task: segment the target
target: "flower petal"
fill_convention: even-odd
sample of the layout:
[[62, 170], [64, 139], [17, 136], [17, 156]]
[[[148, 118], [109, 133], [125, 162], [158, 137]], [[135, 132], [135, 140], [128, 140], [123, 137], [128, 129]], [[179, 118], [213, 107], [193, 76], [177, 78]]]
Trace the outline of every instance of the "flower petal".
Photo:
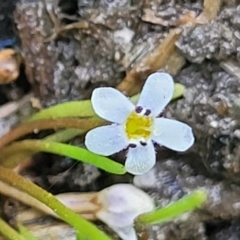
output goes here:
[[136, 240], [138, 239], [136, 231], [133, 226], [127, 226], [123, 228], [118, 228], [114, 226], [110, 227], [115, 231], [122, 240]]
[[125, 96], [122, 93], [115, 89], [110, 87], [102, 87], [94, 90], [91, 99], [94, 111], [102, 118], [115, 123], [123, 123], [126, 119], [130, 112], [134, 110], [135, 107], [131, 101]]
[[128, 142], [126, 137], [124, 131], [123, 127], [120, 125], [107, 125], [109, 126], [104, 126], [96, 128], [88, 132], [85, 139], [85, 144], [88, 149], [89, 150], [97, 154], [108, 156], [115, 153], [120, 151], [128, 146]]
[[192, 132], [192, 128], [186, 124], [179, 121], [169, 119], [161, 118], [156, 118], [155, 120], [152, 140], [159, 144], [176, 151], [185, 151], [193, 145], [194, 141], [194, 136]]
[[162, 111], [170, 101], [173, 95], [174, 89], [174, 83], [172, 78], [169, 74], [165, 73], [156, 72], [156, 73], [151, 74], [147, 79], [142, 91], [139, 101], [137, 105], [143, 107], [143, 108], [151, 110], [153, 116], [156, 116], [162, 112]]
[[139, 144], [136, 148], [129, 148], [125, 165], [126, 170], [130, 173], [137, 175], [143, 174], [150, 170], [155, 164], [156, 160], [156, 157], [154, 147], [152, 142], [150, 141], [148, 141], [146, 146], [143, 146]]
[[101, 205], [101, 208], [96, 211], [96, 217], [107, 224], [110, 227], [124, 240], [137, 240], [137, 236], [135, 231], [133, 227], [134, 221], [140, 214], [152, 211], [155, 207], [154, 200], [147, 193], [131, 184], [115, 184], [98, 192], [97, 202]]

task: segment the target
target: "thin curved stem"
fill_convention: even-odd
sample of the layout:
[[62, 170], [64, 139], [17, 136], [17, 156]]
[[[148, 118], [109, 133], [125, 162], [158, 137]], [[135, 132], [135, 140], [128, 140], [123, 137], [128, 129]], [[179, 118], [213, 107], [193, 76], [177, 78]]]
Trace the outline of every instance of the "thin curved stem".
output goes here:
[[62, 118], [58, 119], [46, 119], [38, 120], [21, 124], [21, 125], [13, 129], [5, 135], [0, 139], [0, 148], [23, 136], [37, 131], [38, 132], [42, 130], [50, 129], [71, 128], [75, 128], [89, 130], [98, 126], [100, 126], [106, 124], [106, 123], [107, 122], [98, 120], [99, 121], [93, 121], [89, 119], [67, 118]]
[[[13, 154], [18, 154], [22, 152], [32, 151], [33, 152], [46, 152], [60, 155], [69, 157], [73, 159], [93, 165], [108, 172], [115, 174], [125, 174], [126, 170], [123, 165], [110, 159], [106, 157], [95, 154], [83, 148], [73, 146], [66, 144], [54, 142], [43, 140], [25, 140], [14, 143], [7, 147], [1, 150], [0, 161], [0, 165], [8, 168], [12, 168], [20, 163], [18, 162], [12, 162], [7, 159], [10, 157], [15, 161], [15, 158], [11, 157], [15, 155]], [[23, 158], [18, 159], [21, 161]]]

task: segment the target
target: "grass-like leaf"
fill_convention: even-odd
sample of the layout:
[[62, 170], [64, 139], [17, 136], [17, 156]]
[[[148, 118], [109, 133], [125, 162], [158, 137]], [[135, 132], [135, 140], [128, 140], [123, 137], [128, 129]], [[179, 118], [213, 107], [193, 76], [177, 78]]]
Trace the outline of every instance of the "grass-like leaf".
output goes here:
[[25, 141], [16, 142], [9, 146], [2, 149], [0, 159], [0, 165], [5, 167], [10, 168], [17, 164], [16, 162], [12, 163], [11, 161], [4, 161], [9, 157], [20, 152], [28, 152], [26, 151], [34, 152], [32, 151], [39, 152], [46, 152], [60, 155], [64, 156], [80, 161], [93, 165], [108, 172], [115, 174], [125, 174], [126, 172], [125, 167], [121, 164], [111, 160], [111, 159], [93, 153], [85, 149], [79, 147], [73, 146], [66, 144], [54, 142], [43, 140], [23, 140]]
[[28, 240], [39, 240], [34, 236], [33, 235], [27, 228], [22, 225], [23, 224], [18, 223], [18, 225], [17, 223], [18, 229], [21, 235], [23, 236]]
[[[65, 130], [61, 130], [48, 136], [43, 139], [44, 140], [55, 142], [66, 142], [72, 139], [77, 136], [82, 134], [86, 132], [86, 130], [78, 129], [63, 129]], [[22, 151], [8, 157], [3, 160], [4, 162], [8, 162], [7, 164], [8, 168], [14, 168], [18, 166], [21, 162], [32, 157], [32, 156], [38, 152], [34, 151]], [[1, 159], [0, 161], [1, 163]]]
[[[100, 119], [95, 113], [92, 107], [91, 101], [89, 100], [85, 100], [81, 101], [73, 101], [60, 104], [50, 107], [39, 112], [32, 116], [28, 121], [38, 120], [43, 119], [49, 119], [69, 117], [90, 117], [94, 119], [92, 120], [96, 120]], [[185, 90], [185, 89], [184, 85], [177, 83], [176, 82], [172, 100], [176, 99], [182, 96]], [[138, 94], [130, 98], [131, 101], [135, 103], [138, 101], [140, 94]]]
[[[13, 171], [0, 166], [0, 180], [20, 190], [25, 192], [31, 196], [37, 199], [41, 202], [45, 204], [49, 207], [63, 220], [72, 226], [76, 229], [78, 239], [105, 240], [111, 240], [105, 233], [101, 231], [94, 225], [86, 220], [78, 214], [74, 212], [68, 208], [64, 205], [51, 194], [36, 185], [30, 181], [24, 178]], [[12, 239], [27, 240], [23, 238], [15, 238], [10, 238]], [[5, 226], [3, 225], [0, 221], [0, 226]], [[1, 230], [2, 232], [2, 227]]]
[[14, 240], [12, 239], [17, 240], [29, 240], [23, 236], [5, 222], [1, 217], [0, 219], [0, 235], [4, 236], [7, 239]]
[[185, 197], [184, 197], [176, 202], [172, 203], [165, 207], [156, 211], [140, 215], [137, 219], [136, 222], [139, 224], [143, 224], [145, 225], [161, 223], [169, 221], [186, 212], [192, 211], [193, 210], [202, 205], [205, 201], [207, 197], [206, 193], [204, 191], [198, 190], [189, 195]]
[[60, 104], [42, 110], [34, 115], [28, 119], [30, 121], [42, 119], [47, 119], [51, 118], [53, 119], [57, 118], [72, 117], [97, 117], [92, 107], [91, 101], [89, 100], [83, 100], [81, 101], [73, 101]]

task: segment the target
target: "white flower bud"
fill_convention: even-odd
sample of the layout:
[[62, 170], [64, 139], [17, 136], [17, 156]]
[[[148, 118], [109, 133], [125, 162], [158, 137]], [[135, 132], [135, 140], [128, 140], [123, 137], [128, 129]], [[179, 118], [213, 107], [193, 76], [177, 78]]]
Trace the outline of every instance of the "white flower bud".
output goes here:
[[154, 208], [154, 203], [152, 198], [148, 194], [141, 190], [130, 184], [117, 184], [103, 190], [98, 194], [98, 202], [103, 206], [96, 214], [97, 218], [104, 222], [110, 227], [124, 240], [136, 240], [137, 238], [136, 232], [134, 228], [134, 221], [140, 214], [152, 211]]

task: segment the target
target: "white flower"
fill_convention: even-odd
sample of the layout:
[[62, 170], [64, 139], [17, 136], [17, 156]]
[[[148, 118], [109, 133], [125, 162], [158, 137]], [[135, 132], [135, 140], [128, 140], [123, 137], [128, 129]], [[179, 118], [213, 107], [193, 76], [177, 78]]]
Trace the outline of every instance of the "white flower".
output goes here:
[[96, 217], [105, 223], [110, 227], [124, 240], [137, 240], [137, 236], [136, 232], [134, 228], [134, 221], [137, 217], [143, 213], [149, 212], [153, 211], [155, 207], [153, 199], [146, 193], [139, 189], [133, 185], [129, 184], [117, 184], [107, 188], [103, 190], [98, 193], [97, 201], [98, 205], [102, 206], [101, 209], [96, 212]]
[[138, 102], [136, 106], [125, 96], [116, 89], [109, 87], [103, 87], [94, 90], [91, 99], [94, 111], [102, 118], [114, 123], [111, 125], [99, 127], [92, 130], [87, 133], [85, 143], [87, 148], [93, 152], [101, 155], [108, 156], [118, 152], [128, 147], [127, 159], [125, 164], [126, 170], [130, 173], [137, 175], [146, 173], [155, 165], [156, 157], [153, 143], [157, 143], [163, 146], [176, 151], [184, 151], [191, 147], [194, 142], [194, 138], [191, 127], [181, 122], [174, 120], [158, 117], [159, 115], [170, 101], [173, 95], [174, 89], [174, 83], [172, 78], [169, 74], [157, 72], [149, 76], [144, 86]]

